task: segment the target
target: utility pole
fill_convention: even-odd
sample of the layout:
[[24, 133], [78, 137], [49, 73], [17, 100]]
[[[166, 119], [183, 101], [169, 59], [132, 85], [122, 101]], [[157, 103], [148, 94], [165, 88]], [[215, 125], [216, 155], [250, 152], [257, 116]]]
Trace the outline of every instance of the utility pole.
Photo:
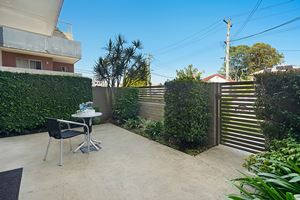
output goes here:
[[226, 49], [225, 53], [226, 51], [225, 62], [225, 66], [226, 78], [228, 81], [230, 77], [229, 76], [229, 68], [230, 54], [229, 56], [230, 52], [230, 28], [232, 27], [231, 22], [231, 20], [230, 19], [226, 20], [224, 18], [223, 22], [227, 24], [227, 31], [225, 45], [226, 43]]

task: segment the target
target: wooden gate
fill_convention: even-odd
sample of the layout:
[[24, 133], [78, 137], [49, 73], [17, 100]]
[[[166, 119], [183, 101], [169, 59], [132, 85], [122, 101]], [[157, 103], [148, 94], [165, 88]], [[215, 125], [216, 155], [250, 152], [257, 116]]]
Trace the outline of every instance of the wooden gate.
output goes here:
[[220, 121], [221, 143], [228, 146], [253, 153], [257, 153], [265, 150], [265, 141], [264, 137], [261, 133], [260, 125], [260, 121], [257, 117], [254, 110], [254, 106], [256, 98], [254, 82], [250, 82], [230, 82], [221, 84], [220, 105]]

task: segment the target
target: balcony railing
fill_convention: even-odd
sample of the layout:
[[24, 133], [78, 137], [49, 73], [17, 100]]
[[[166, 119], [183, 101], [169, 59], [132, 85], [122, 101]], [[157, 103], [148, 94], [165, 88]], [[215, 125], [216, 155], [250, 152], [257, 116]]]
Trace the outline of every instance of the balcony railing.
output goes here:
[[56, 36], [51, 36], [51, 37], [39, 34], [33, 33], [12, 28], [6, 27], [0, 27], [0, 47], [17, 49], [41, 53], [57, 55], [58, 56], [70, 57], [78, 59], [82, 58], [81, 57], [81, 46], [79, 42]]
[[4, 66], [0, 66], [0, 71], [3, 71], [17, 73], [26, 73], [35, 74], [52, 75], [70, 76], [83, 76], [79, 73], [64, 72], [58, 71], [42, 70], [32, 69], [24, 68], [10, 67]]

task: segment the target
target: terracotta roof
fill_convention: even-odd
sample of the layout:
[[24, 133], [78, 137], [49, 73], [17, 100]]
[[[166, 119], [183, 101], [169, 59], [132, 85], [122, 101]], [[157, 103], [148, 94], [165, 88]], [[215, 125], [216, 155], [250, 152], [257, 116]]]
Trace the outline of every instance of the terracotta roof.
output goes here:
[[[226, 77], [220, 74], [214, 74], [212, 75], [211, 75], [202, 79], [202, 81], [208, 81], [213, 78], [216, 77], [216, 76], [226, 80]], [[229, 81], [231, 81], [230, 79]]]

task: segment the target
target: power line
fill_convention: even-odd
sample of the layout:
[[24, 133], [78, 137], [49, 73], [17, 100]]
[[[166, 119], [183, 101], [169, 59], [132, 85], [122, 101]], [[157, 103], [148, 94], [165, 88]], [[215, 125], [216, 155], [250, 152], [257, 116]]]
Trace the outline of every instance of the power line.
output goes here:
[[[281, 15], [287, 14], [291, 14], [291, 12], [298, 11], [300, 10], [300, 8], [293, 8], [295, 9], [291, 9], [280, 12], [278, 12], [268, 15], [257, 17], [251, 19], [250, 21], [254, 21], [261, 20], [271, 17]], [[237, 21], [233, 24], [238, 24], [242, 23], [243, 20], [239, 20], [241, 21]]]
[[242, 25], [234, 35], [233, 37], [235, 37], [239, 35], [245, 28], [252, 17], [259, 7], [262, 2], [262, 0], [258, 0], [256, 4], [252, 10], [249, 15], [246, 19]]
[[153, 72], [151, 72], [151, 75], [154, 75], [165, 78], [169, 78], [173, 79], [176, 77], [172, 77], [160, 74]]
[[[263, 7], [259, 9], [258, 10], [258, 11], [265, 10], [276, 7], [281, 6], [285, 4], [287, 4], [292, 2], [295, 0], [288, 0], [280, 3], [276, 3], [268, 6]], [[237, 14], [231, 15], [230, 18], [239, 17], [244, 16], [250, 13], [252, 11], [247, 11], [249, 12], [245, 12]]]
[[262, 31], [257, 33], [242, 37], [237, 39], [233, 39], [232, 42], [238, 41], [250, 38], [255, 36], [260, 35], [265, 33], [276, 29], [286, 25], [294, 22], [298, 20], [300, 20], [300, 17], [297, 17], [293, 19], [288, 21], [281, 24], [268, 29]]
[[282, 49], [284, 50], [277, 50], [280, 51], [293, 52], [300, 52], [300, 49], [286, 49], [288, 50]]
[[[162, 55], [168, 53], [177, 49], [181, 47], [182, 48], [184, 48], [192, 44], [196, 44], [194, 43], [204, 39], [209, 36], [211, 36], [211, 35], [216, 33], [224, 29], [223, 28], [223, 27], [220, 28], [215, 30], [215, 28], [218, 28], [216, 27], [215, 27], [211, 29], [207, 31], [207, 32], [203, 34], [201, 38], [196, 39], [192, 40], [187, 43], [183, 44], [181, 44], [175, 47], [161, 53], [158, 55]], [[214, 33], [211, 33], [212, 32]]]
[[201, 30], [190, 35], [178, 41], [166, 46], [167, 47], [160, 48], [151, 52], [151, 53], [155, 53], [163, 51], [174, 47], [180, 45], [186, 41], [192, 39], [196, 39], [200, 33], [204, 33], [199, 36], [201, 36], [207, 32], [206, 30], [209, 29], [214, 28], [218, 25], [221, 24], [221, 20], [219, 20], [215, 22]]
[[180, 60], [186, 59], [191, 57], [195, 57], [195, 56], [200, 54], [203, 53], [209, 52], [210, 50], [214, 50], [218, 49], [214, 46], [216, 46], [220, 43], [218, 42], [214, 43], [213, 43], [204, 47], [203, 47], [200, 49], [196, 51], [194, 51], [188, 54], [178, 57], [177, 57], [174, 59], [168, 60], [167, 63], [169, 64], [162, 64], [165, 65], [170, 65], [170, 63], [172, 63], [176, 62]]

